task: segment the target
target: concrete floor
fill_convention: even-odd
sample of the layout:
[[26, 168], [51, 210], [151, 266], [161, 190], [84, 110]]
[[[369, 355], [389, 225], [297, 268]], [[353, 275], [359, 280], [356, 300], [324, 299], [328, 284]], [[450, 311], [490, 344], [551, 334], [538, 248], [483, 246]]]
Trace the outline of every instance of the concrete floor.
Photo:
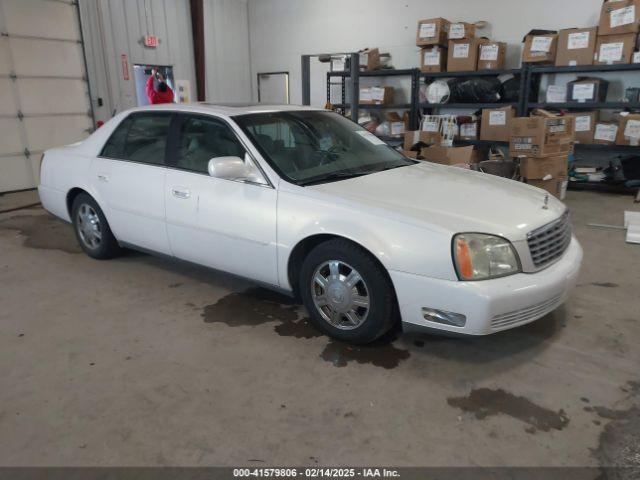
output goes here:
[[317, 335], [306, 322], [304, 310], [283, 298], [224, 275], [135, 253], [107, 262], [94, 261], [79, 252], [69, 227], [35, 208], [0, 215], [0, 465], [391, 465], [398, 466], [429, 465], [640, 465], [640, 246], [625, 245], [623, 231], [590, 228], [588, 222], [621, 224], [624, 209], [638, 209], [629, 197], [571, 192], [567, 202], [574, 212], [575, 230], [587, 253], [578, 288], [564, 307], [534, 324], [490, 337], [466, 340], [407, 335], [369, 348], [351, 348]]

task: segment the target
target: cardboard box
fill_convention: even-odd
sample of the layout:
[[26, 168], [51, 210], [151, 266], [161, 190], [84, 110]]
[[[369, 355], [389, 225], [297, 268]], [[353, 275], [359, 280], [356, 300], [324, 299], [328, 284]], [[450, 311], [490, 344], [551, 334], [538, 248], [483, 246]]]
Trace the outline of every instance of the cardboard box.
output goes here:
[[440, 45], [445, 46], [447, 45], [450, 22], [443, 18], [436, 18], [432, 19], [427, 19], [418, 21], [418, 26], [416, 38], [416, 46], [423, 46]]
[[587, 111], [583, 112], [578, 112], [566, 113], [565, 116], [569, 116], [574, 118], [575, 132], [575, 142], [583, 144], [593, 144], [594, 140], [595, 130], [599, 115], [599, 111]]
[[476, 28], [475, 24], [463, 22], [458, 22], [456, 23], [452, 23], [449, 25], [448, 40], [470, 39], [475, 37]]
[[640, 114], [629, 114], [624, 116], [621, 116], [616, 140], [616, 145], [623, 145], [640, 146]]
[[574, 81], [568, 82], [567, 87], [567, 103], [605, 102], [607, 97], [608, 88], [609, 82], [599, 78], [579, 77]]
[[412, 159], [418, 159], [418, 152], [410, 151], [406, 150], [402, 150], [401, 154], [402, 153], [405, 156]]
[[474, 157], [474, 146], [458, 147], [450, 147], [434, 146], [436, 145], [421, 149], [421, 155], [426, 160], [435, 163], [452, 166], [452, 165], [467, 164], [473, 163]]
[[636, 47], [637, 39], [637, 34], [624, 34], [622, 35], [598, 36], [595, 55], [595, 64], [599, 65], [620, 64], [627, 64], [631, 63], [632, 56]]
[[542, 158], [567, 154], [573, 151], [574, 133], [574, 118], [566, 116], [561, 117], [539, 110], [535, 116], [529, 117], [513, 118], [510, 123], [510, 157], [533, 157]]
[[558, 38], [558, 34], [547, 34], [533, 35], [529, 34], [525, 38], [523, 53], [523, 62], [530, 63], [554, 63], [556, 58]]
[[433, 47], [423, 48], [420, 52], [420, 68], [422, 72], [430, 73], [446, 71], [447, 59], [447, 48], [439, 46], [431, 46]]
[[564, 29], [559, 32], [557, 52], [555, 66], [568, 66], [593, 65], [598, 31], [596, 26], [591, 28], [581, 28]]
[[369, 105], [387, 105], [393, 103], [394, 97], [394, 88], [386, 86], [384, 87], [360, 87], [360, 104]]
[[568, 174], [568, 154], [559, 156], [544, 158], [526, 158], [521, 161], [520, 166], [520, 173], [522, 177], [528, 180], [541, 180], [549, 177], [553, 178], [566, 177]]
[[419, 131], [405, 131], [404, 138], [403, 149], [409, 151], [416, 143], [421, 142], [427, 144], [435, 144], [440, 145], [442, 140], [442, 136], [437, 132], [428, 132], [417, 130]]
[[516, 114], [515, 108], [511, 106], [493, 109], [483, 109], [482, 114], [480, 140], [497, 141], [509, 141], [510, 129], [510, 123]]
[[598, 144], [611, 145], [615, 144], [619, 127], [617, 124], [610, 122], [597, 122], [594, 135], [594, 144]]
[[504, 68], [507, 45], [505, 42], [490, 42], [480, 45], [480, 49], [477, 70], [498, 70]]
[[567, 85], [548, 85], [546, 92], [546, 103], [566, 103], [567, 99]]
[[616, 35], [630, 33], [637, 33], [640, 29], [640, 0], [608, 0], [603, 3], [601, 11], [599, 30], [599, 35]]
[[378, 48], [371, 49], [365, 49], [359, 52], [359, 66], [361, 70], [371, 71], [376, 70], [380, 68], [380, 54]]
[[560, 200], [564, 200], [566, 198], [566, 194], [568, 185], [568, 178], [566, 175], [562, 177], [546, 180], [527, 180], [527, 184], [531, 185], [538, 188], [542, 189]]
[[478, 66], [479, 46], [490, 42], [488, 39], [482, 39], [472, 38], [474, 39], [454, 40], [449, 41], [448, 57], [447, 62], [447, 72], [459, 72], [476, 71]]
[[459, 125], [459, 130], [458, 139], [463, 140], [478, 140], [478, 122], [474, 121], [467, 123], [463, 123]]

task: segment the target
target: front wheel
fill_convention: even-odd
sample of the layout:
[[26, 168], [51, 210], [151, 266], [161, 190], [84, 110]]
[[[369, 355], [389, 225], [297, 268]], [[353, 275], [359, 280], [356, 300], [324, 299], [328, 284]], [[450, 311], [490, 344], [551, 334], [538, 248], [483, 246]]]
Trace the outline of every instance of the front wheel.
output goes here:
[[396, 299], [392, 285], [385, 271], [370, 254], [360, 247], [346, 240], [336, 239], [321, 244], [311, 251], [303, 263], [299, 280], [299, 289], [304, 303], [316, 328], [328, 335], [339, 340], [356, 344], [370, 343], [391, 329], [399, 318]]
[[121, 250], [117, 241], [113, 235], [105, 217], [97, 202], [88, 194], [81, 193], [74, 200], [72, 207], [72, 220], [76, 237], [81, 247], [86, 254], [95, 259], [108, 259], [117, 256]]

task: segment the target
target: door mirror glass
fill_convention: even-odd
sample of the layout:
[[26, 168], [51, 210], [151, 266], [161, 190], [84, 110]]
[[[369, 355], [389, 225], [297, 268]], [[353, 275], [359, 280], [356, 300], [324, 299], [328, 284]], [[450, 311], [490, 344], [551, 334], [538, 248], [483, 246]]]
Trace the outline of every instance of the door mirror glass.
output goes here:
[[223, 179], [266, 185], [267, 183], [262, 174], [247, 154], [244, 159], [236, 156], [226, 156], [213, 158], [208, 161], [208, 172], [210, 176]]

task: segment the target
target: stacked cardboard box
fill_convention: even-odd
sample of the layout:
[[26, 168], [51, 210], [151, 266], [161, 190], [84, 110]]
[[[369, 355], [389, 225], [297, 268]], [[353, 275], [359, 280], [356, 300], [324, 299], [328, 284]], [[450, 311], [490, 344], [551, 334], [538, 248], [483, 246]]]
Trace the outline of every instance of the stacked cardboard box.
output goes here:
[[640, 0], [605, 0], [602, 7], [595, 56], [595, 64], [630, 64], [637, 45], [637, 39], [640, 28]]
[[559, 32], [556, 58], [555, 63], [556, 66], [574, 66], [593, 65], [597, 39], [598, 27], [592, 27], [590, 28], [578, 28], [564, 29]]
[[521, 173], [526, 182], [543, 189], [561, 199], [565, 197], [568, 177], [568, 155], [572, 152], [575, 135], [575, 127], [574, 118], [569, 116], [559, 116], [543, 110], [535, 110], [531, 117], [516, 118], [512, 119], [510, 129], [510, 156], [521, 158]]
[[534, 30], [524, 37], [523, 62], [541, 64], [554, 64], [556, 57], [558, 42], [558, 34], [554, 31], [542, 31]]
[[515, 108], [511, 106], [510, 106], [500, 108], [488, 109], [482, 109], [482, 116], [480, 132], [480, 139], [488, 141], [509, 141], [510, 129], [510, 123], [516, 114]]
[[420, 59], [421, 71], [429, 73], [446, 71], [447, 51], [446, 47], [448, 40], [450, 28], [450, 22], [443, 18], [436, 18], [432, 19], [426, 19], [418, 21], [418, 26], [416, 38], [416, 45], [421, 47], [420, 54]]

